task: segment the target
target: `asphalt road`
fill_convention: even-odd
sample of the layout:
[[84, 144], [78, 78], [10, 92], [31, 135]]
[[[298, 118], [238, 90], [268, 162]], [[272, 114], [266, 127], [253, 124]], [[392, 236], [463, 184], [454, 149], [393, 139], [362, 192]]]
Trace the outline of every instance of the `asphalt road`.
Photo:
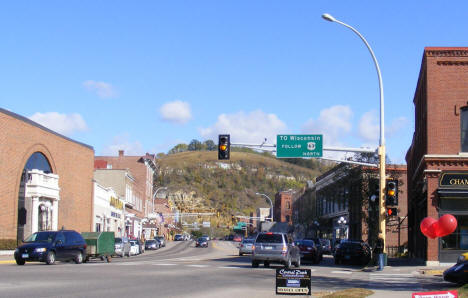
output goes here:
[[[31, 263], [21, 266], [11, 263], [0, 264], [0, 297], [176, 297], [242, 297], [275, 297], [275, 268], [281, 268], [272, 264], [271, 268], [251, 268], [249, 256], [239, 257], [235, 243], [224, 241], [210, 241], [210, 248], [195, 248], [192, 241], [169, 242], [167, 247], [156, 251], [148, 251], [141, 255], [128, 258], [114, 258], [111, 263], [93, 260], [85, 264], [64, 263], [58, 262], [54, 265], [47, 265], [40, 263]], [[452, 284], [444, 282], [440, 276], [423, 276], [412, 267], [386, 267], [384, 271], [378, 272], [351, 266], [335, 265], [331, 256], [326, 256], [320, 265], [303, 264], [302, 268], [312, 269], [312, 294], [316, 296], [322, 293], [357, 287], [371, 289], [376, 293], [374, 297], [411, 297], [411, 293], [416, 292], [445, 290], [455, 288]]]

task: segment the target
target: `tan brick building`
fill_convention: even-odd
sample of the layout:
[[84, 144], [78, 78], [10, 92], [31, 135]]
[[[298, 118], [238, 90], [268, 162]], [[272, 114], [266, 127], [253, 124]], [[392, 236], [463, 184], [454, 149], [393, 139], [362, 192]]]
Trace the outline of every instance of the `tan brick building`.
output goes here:
[[289, 191], [283, 191], [279, 192], [275, 195], [274, 208], [274, 221], [279, 222], [285, 222], [292, 225], [293, 219], [292, 214], [293, 216], [293, 198], [295, 193], [291, 190]]
[[92, 147], [72, 140], [46, 128], [24, 117], [0, 108], [0, 171], [2, 175], [0, 181], [0, 200], [2, 204], [0, 211], [0, 239], [14, 239], [20, 241], [34, 231], [55, 229], [63, 227], [80, 231], [91, 231], [92, 227], [93, 164], [94, 156], [94, 151]]
[[[126, 220], [128, 225], [127, 229], [129, 237], [141, 237], [150, 238], [160, 226], [150, 220], [152, 211], [157, 209], [153, 208], [153, 188], [156, 165], [154, 155], [148, 154], [141, 156], [129, 156], [124, 154], [124, 150], [119, 150], [118, 156], [95, 156], [95, 166], [96, 170], [95, 179], [101, 184], [107, 187], [112, 187], [124, 199], [126, 207], [125, 212]], [[124, 181], [111, 176], [119, 175], [127, 178], [123, 184], [117, 181]], [[122, 175], [123, 170], [126, 174]]]
[[[408, 188], [409, 196], [408, 205], [410, 252], [412, 257], [425, 260], [427, 264], [432, 265], [442, 263], [454, 263], [461, 252], [465, 252], [468, 248], [468, 47], [426, 47], [424, 51], [419, 76], [413, 101], [415, 109], [415, 129], [412, 142], [406, 156], [408, 167]], [[445, 214], [453, 214], [457, 219], [459, 228], [452, 234], [442, 238], [429, 239], [422, 234], [419, 227], [421, 221], [428, 216], [436, 219]]]

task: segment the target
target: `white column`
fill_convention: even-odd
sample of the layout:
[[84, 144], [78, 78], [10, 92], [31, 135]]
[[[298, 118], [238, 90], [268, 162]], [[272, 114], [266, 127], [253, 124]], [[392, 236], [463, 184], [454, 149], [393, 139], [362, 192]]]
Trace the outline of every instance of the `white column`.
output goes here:
[[31, 234], [37, 232], [38, 230], [38, 214], [39, 198], [37, 197], [32, 197], [32, 201], [31, 224]]
[[59, 212], [58, 205], [58, 200], [56, 199], [54, 199], [52, 203], [52, 209], [53, 207], [52, 214], [52, 230], [58, 230], [58, 210]]

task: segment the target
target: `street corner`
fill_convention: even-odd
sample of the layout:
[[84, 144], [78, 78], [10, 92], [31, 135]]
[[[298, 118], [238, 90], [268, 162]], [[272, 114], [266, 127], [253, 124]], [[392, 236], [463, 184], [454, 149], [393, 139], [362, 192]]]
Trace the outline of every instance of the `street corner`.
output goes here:
[[419, 272], [419, 274], [430, 276], [442, 276], [444, 271], [443, 269], [421, 269], [417, 272]]

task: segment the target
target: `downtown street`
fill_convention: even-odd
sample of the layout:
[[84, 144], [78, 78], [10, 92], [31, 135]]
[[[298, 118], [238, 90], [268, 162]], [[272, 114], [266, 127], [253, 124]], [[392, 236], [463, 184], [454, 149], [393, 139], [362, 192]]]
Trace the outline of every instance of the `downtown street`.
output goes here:
[[[54, 265], [46, 265], [42, 263], [28, 263], [23, 266], [18, 266], [8, 257], [2, 256], [0, 263], [0, 297], [7, 297], [225, 297], [238, 297], [242, 295], [249, 297], [275, 297], [275, 268], [281, 268], [276, 265], [271, 268], [251, 268], [250, 256], [238, 256], [237, 242], [211, 240], [208, 248], [196, 248], [194, 241], [185, 241], [169, 242], [166, 247], [128, 258], [115, 258], [109, 263], [94, 259], [85, 264], [59, 262]], [[453, 289], [454, 285], [443, 281], [442, 277], [437, 275], [421, 274], [426, 267], [404, 266], [388, 266], [382, 271], [375, 271], [375, 268], [364, 268], [353, 266], [335, 265], [331, 256], [325, 256], [319, 265], [302, 264], [301, 269], [311, 269], [311, 296], [319, 296], [336, 291], [353, 288], [365, 288], [374, 292], [373, 297], [411, 297], [412, 292], [437, 291]]]

